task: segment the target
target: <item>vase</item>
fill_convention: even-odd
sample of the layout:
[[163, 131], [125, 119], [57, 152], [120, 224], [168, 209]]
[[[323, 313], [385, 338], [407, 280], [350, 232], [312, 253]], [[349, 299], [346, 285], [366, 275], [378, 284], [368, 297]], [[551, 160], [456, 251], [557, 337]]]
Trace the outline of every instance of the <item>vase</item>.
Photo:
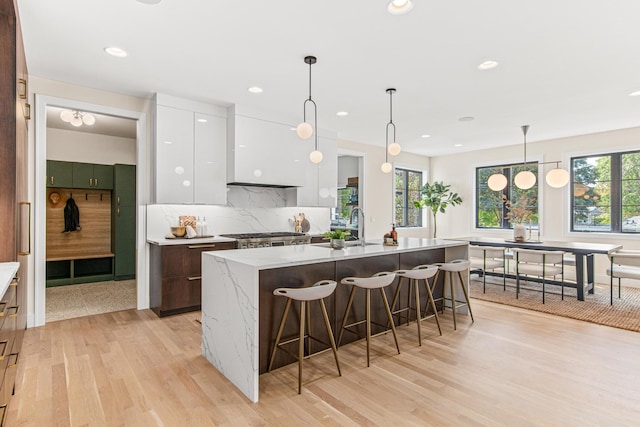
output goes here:
[[520, 223], [518, 223], [514, 225], [513, 232], [513, 240], [517, 242], [524, 242], [526, 239], [526, 229], [524, 225]]
[[345, 246], [345, 240], [343, 239], [331, 239], [330, 242], [330, 247], [334, 249], [343, 249]]

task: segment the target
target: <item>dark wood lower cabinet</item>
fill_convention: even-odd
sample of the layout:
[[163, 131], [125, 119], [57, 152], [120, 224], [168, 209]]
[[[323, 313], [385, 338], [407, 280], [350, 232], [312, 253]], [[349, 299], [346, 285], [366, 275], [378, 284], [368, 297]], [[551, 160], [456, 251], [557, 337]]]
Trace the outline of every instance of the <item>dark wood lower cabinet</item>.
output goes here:
[[[386, 271], [391, 272], [400, 269], [409, 269], [422, 264], [431, 264], [445, 261], [445, 249], [433, 249], [422, 251], [408, 252], [339, 261], [262, 270], [260, 271], [259, 308], [260, 345], [259, 352], [259, 373], [267, 372], [270, 355], [287, 298], [273, 295], [273, 290], [279, 287], [307, 287], [320, 280], [336, 280], [338, 284], [334, 294], [324, 299], [335, 339], [337, 339], [352, 286], [339, 284], [344, 277], [369, 277], [376, 273]], [[324, 341], [328, 341], [318, 302], [311, 302], [311, 334]], [[377, 289], [371, 292], [371, 307], [372, 321], [385, 326], [388, 321], [380, 293]], [[349, 322], [365, 319], [365, 291], [359, 288], [355, 295]], [[291, 337], [298, 335], [298, 322], [299, 302], [294, 302], [282, 337]], [[359, 335], [345, 331], [342, 338], [341, 345], [358, 340], [366, 334], [365, 325], [360, 325], [355, 329]], [[295, 358], [284, 352], [278, 352], [274, 364], [274, 368], [295, 362]], [[408, 296], [408, 285], [403, 283], [398, 306], [406, 307]], [[390, 305], [399, 279], [397, 277], [392, 284], [384, 289]], [[440, 275], [433, 295], [437, 298], [443, 294], [443, 275]], [[329, 346], [312, 341], [311, 353], [323, 350]], [[427, 304], [427, 295], [421, 288], [420, 293], [422, 309]], [[372, 324], [372, 334], [384, 331], [385, 327]], [[295, 347], [290, 347], [289, 351], [296, 351]], [[397, 316], [394, 323], [399, 323]]]
[[150, 258], [150, 301], [152, 310], [159, 316], [164, 316], [197, 310], [201, 309], [201, 261], [203, 252], [221, 250], [236, 249], [236, 242], [198, 243], [194, 242], [176, 245], [151, 245]]

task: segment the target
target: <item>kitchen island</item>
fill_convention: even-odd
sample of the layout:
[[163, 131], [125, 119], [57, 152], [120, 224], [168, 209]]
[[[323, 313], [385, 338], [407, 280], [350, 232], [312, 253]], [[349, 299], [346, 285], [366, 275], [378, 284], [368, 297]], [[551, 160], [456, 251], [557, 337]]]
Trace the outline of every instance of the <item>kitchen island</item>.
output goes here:
[[[384, 246], [380, 243], [335, 250], [323, 245], [304, 245], [215, 252], [204, 252], [202, 256], [202, 352], [206, 359], [211, 363], [251, 400], [257, 403], [259, 374], [266, 371], [269, 353], [286, 299], [273, 296], [272, 291], [278, 287], [298, 287], [309, 286], [319, 280], [330, 279], [338, 281], [347, 276], [369, 276], [377, 272], [394, 270], [467, 257], [467, 242], [436, 239], [403, 238], [397, 246]], [[348, 297], [349, 286], [338, 285], [335, 293], [325, 301], [334, 333], [342, 318]], [[311, 327], [322, 340], [319, 316], [311, 319]], [[372, 308], [373, 318], [385, 319], [381, 306]], [[291, 363], [294, 359], [279, 359], [275, 366]], [[356, 300], [353, 308], [362, 309], [361, 301]], [[441, 278], [435, 292], [442, 294]], [[290, 331], [285, 330], [285, 335], [297, 328], [292, 320]], [[358, 338], [345, 336], [344, 343]], [[314, 351], [323, 349], [315, 346]]]

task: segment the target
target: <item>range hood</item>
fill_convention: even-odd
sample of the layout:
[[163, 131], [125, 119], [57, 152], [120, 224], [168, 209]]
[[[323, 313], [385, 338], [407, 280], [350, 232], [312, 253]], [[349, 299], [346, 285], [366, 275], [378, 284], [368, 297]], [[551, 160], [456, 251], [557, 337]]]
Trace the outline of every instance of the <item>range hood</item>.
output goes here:
[[228, 108], [227, 125], [227, 185], [234, 185], [283, 188], [304, 186], [306, 182], [306, 169], [309, 165], [308, 155], [313, 149], [311, 140], [301, 140], [296, 136], [295, 125], [263, 118], [269, 116], [263, 114], [257, 115], [250, 112], [239, 112], [237, 105]]

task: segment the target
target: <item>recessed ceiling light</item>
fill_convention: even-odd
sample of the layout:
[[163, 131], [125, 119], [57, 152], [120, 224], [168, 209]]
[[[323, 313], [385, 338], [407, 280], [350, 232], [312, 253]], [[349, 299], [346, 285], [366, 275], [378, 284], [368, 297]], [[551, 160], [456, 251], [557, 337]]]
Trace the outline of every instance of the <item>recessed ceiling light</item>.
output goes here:
[[636, 91], [629, 94], [629, 96], [640, 96], [640, 90], [638, 91]]
[[424, 134], [420, 136], [422, 137], [420, 138], [429, 138], [432, 136], [428, 134]]
[[169, 145], [173, 143], [172, 141], [171, 141], [168, 140], [164, 141], [164, 143]]
[[201, 123], [206, 123], [207, 121], [206, 119], [200, 118], [196, 120]]
[[344, 111], [340, 111], [335, 114], [338, 116], [342, 116], [340, 117], [347, 116], [349, 113], [345, 111]]
[[248, 90], [249, 92], [254, 93], [262, 93], [263, 91], [263, 89], [259, 87], [255, 86], [253, 87], [249, 87]]
[[388, 12], [397, 15], [404, 14], [410, 11], [413, 7], [413, 0], [391, 0], [388, 5]]
[[473, 121], [474, 119], [474, 117], [468, 116], [464, 116], [466, 117], [462, 117], [458, 119], [459, 121], [464, 122]]
[[477, 68], [480, 70], [488, 70], [496, 67], [500, 64], [497, 61], [489, 60], [479, 64]]
[[295, 131], [298, 129], [296, 127], [292, 127], [288, 130]]
[[127, 56], [127, 52], [117, 47], [108, 47], [104, 49], [105, 52], [110, 55], [116, 57], [125, 57]]
[[454, 144], [455, 147], [461, 147], [464, 145], [462, 144]]

